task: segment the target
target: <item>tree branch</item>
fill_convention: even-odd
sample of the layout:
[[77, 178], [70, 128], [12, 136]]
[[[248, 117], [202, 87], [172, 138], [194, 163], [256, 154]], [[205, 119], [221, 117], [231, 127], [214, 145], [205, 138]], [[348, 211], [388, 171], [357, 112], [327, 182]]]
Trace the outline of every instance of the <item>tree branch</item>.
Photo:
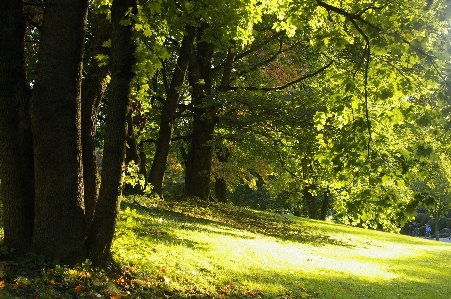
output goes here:
[[314, 72], [306, 74], [303, 76], [299, 78], [284, 85], [275, 87], [251, 87], [253, 86], [245, 87], [234, 87], [230, 86], [226, 89], [228, 90], [238, 90], [259, 91], [267, 91], [282, 90], [287, 88], [293, 85], [311, 77], [314, 77], [328, 68], [335, 62], [333, 60], [326, 65], [322, 67]]

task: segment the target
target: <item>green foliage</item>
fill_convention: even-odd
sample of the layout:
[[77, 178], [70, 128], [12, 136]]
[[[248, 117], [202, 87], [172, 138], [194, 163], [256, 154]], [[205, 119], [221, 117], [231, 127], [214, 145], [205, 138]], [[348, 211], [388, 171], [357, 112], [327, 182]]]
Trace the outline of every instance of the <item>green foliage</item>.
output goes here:
[[[202, 1], [151, 1], [140, 3], [137, 14], [126, 17], [135, 22], [136, 58], [133, 98], [139, 101], [147, 119], [146, 125], [134, 132], [139, 141], [155, 140], [158, 135], [158, 124], [162, 106], [180, 50], [180, 44], [189, 25], [198, 28], [194, 49], [202, 42], [208, 43], [212, 50], [211, 69], [212, 88], [203, 104], [196, 107], [218, 111], [219, 122], [211, 145], [227, 148], [231, 153], [227, 163], [213, 160], [212, 179], [225, 179], [229, 192], [236, 190], [235, 198], [242, 198], [236, 188], [244, 182], [252, 189], [266, 190], [261, 194], [246, 192], [253, 207], [274, 207], [282, 197], [285, 204], [301, 206], [304, 185], [315, 185], [318, 191], [331, 190], [336, 218], [349, 224], [395, 231], [414, 216], [417, 203], [412, 185], [416, 178], [426, 177], [429, 163], [438, 159], [440, 148], [447, 142], [434, 143], [435, 138], [444, 133], [445, 117], [440, 109], [446, 105], [447, 93], [443, 86], [444, 72], [449, 69], [447, 53], [450, 4], [446, 1], [423, 2], [402, 0], [395, 3], [383, 1], [303, 1]], [[175, 119], [174, 136], [188, 136], [192, 128], [192, 91], [187, 80], [179, 90], [181, 97]], [[181, 196], [183, 161], [176, 149], [189, 145], [179, 143], [171, 149], [172, 162], [168, 164], [166, 194]], [[228, 55], [233, 57], [230, 85], [219, 90]], [[131, 184], [142, 184], [144, 179], [130, 174], [126, 179]], [[93, 3], [97, 8], [109, 6], [107, 2], [98, 1]], [[152, 158], [154, 149], [146, 146], [148, 156]], [[107, 63], [107, 57], [98, 57], [100, 62]], [[261, 178], [262, 186], [257, 188], [257, 177]]]
[[158, 194], [152, 193], [152, 185], [146, 182], [146, 179], [144, 174], [140, 173], [139, 165], [135, 164], [133, 160], [127, 165], [124, 178], [124, 184], [128, 184], [135, 188], [135, 186], [138, 186], [142, 193], [144, 195], [150, 200], [158, 200], [159, 198]]

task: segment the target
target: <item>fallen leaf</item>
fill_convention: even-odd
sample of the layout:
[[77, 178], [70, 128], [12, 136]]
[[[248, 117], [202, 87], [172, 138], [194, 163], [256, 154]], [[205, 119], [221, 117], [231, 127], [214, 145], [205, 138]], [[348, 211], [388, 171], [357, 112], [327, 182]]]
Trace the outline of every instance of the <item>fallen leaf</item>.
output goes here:
[[305, 292], [309, 292], [308, 291], [305, 287], [300, 284], [298, 284], [298, 288]]
[[128, 269], [129, 271], [133, 272], [137, 270], [137, 266], [135, 264], [134, 266], [130, 266]]

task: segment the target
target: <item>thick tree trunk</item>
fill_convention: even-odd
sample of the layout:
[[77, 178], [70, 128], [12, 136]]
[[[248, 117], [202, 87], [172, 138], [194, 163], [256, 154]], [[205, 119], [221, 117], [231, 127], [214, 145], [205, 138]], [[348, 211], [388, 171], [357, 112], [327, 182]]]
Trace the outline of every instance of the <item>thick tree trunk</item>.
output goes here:
[[149, 175], [148, 181], [153, 187], [153, 191], [161, 197], [163, 196], [163, 186], [165, 170], [166, 170], [167, 158], [169, 153], [175, 120], [175, 116], [180, 97], [180, 88], [184, 82], [191, 55], [195, 34], [195, 30], [192, 26], [187, 26], [187, 33], [183, 39], [176, 65], [173, 72], [172, 80], [163, 105], [160, 122], [159, 136], [156, 145], [156, 150]]
[[111, 54], [111, 68], [112, 76], [110, 84], [110, 96], [107, 105], [107, 114], [104, 145], [104, 152], [101, 176], [101, 185], [93, 221], [87, 240], [89, 255], [93, 263], [97, 265], [104, 263], [109, 254], [120, 206], [120, 200], [123, 178], [125, 147], [127, 135], [127, 123], [126, 119], [130, 109], [131, 82], [134, 76], [132, 68], [135, 62], [134, 56], [135, 46], [132, 38], [133, 30], [133, 25], [128, 26], [122, 25], [121, 21], [131, 6], [136, 11], [136, 0], [114, 0], [112, 5], [111, 18], [112, 33], [111, 38], [112, 43]]
[[215, 183], [215, 195], [218, 201], [221, 202], [226, 202], [227, 200], [227, 186], [226, 182], [224, 178], [216, 178]]
[[305, 185], [303, 193], [305, 202], [307, 203], [309, 216], [310, 219], [318, 219], [318, 201], [317, 197], [312, 195], [309, 191], [310, 190], [315, 188], [309, 185]]
[[87, 74], [82, 83], [81, 118], [81, 125], [83, 168], [84, 190], [85, 217], [88, 231], [93, 217], [98, 194], [99, 181], [97, 159], [95, 144], [97, 114], [102, 97], [106, 87], [105, 78], [109, 72], [109, 66], [99, 66], [95, 58], [96, 54], [109, 54], [107, 48], [103, 47], [103, 43], [110, 38], [110, 24], [105, 14], [98, 14], [95, 19], [95, 31], [91, 57], [94, 58], [89, 61], [85, 67]]
[[320, 220], [326, 220], [327, 213], [329, 208], [329, 201], [330, 193], [327, 189], [324, 193], [323, 198], [321, 209]]
[[198, 28], [197, 37], [198, 42], [190, 63], [190, 74], [189, 79], [192, 90], [192, 101], [195, 108], [193, 110], [193, 123], [192, 136], [186, 163], [185, 176], [185, 192], [187, 196], [197, 197], [202, 200], [208, 200], [210, 196], [210, 180], [213, 153], [215, 148], [212, 143], [214, 136], [214, 129], [217, 122], [217, 110], [215, 106], [208, 107], [206, 100], [206, 96], [211, 94], [212, 82], [213, 79], [211, 69], [212, 61], [211, 61], [214, 48], [212, 44], [202, 41], [203, 32], [207, 25]]
[[214, 150], [214, 146], [210, 143], [213, 139], [214, 130], [216, 123], [216, 119], [207, 117], [205, 113], [201, 113], [201, 116], [195, 116], [194, 121], [191, 143], [188, 155], [188, 164], [185, 182], [186, 194], [188, 196], [197, 197], [202, 200], [208, 200], [210, 196], [210, 190], [212, 159]]
[[[212, 57], [214, 49], [213, 45], [207, 42], [202, 41], [203, 30], [207, 25], [199, 28], [197, 37], [198, 41], [195, 56], [193, 55], [190, 66], [190, 82], [193, 92], [192, 96], [194, 107], [192, 137], [185, 168], [185, 191], [187, 196], [193, 196], [207, 201], [210, 197], [210, 189], [212, 160], [214, 151], [214, 133], [215, 127], [218, 121], [218, 106], [208, 102], [208, 98], [212, 93], [213, 78], [212, 67]], [[217, 91], [222, 92], [226, 91], [230, 82], [231, 73], [233, 69], [234, 56], [233, 51], [229, 51], [226, 58], [220, 83]]]
[[50, 257], [58, 258], [67, 263], [81, 262], [85, 257], [85, 226], [83, 200], [81, 145], [80, 102], [82, 55], [88, 1], [68, 0], [50, 0], [46, 3], [40, 42], [38, 61], [38, 76], [34, 86], [32, 100], [30, 108], [34, 140], [35, 190], [35, 211], [33, 245], [35, 251]]
[[28, 112], [28, 102], [29, 96], [26, 84], [24, 57], [24, 41], [25, 25], [23, 13], [22, 1], [8, 0], [0, 2], [0, 170], [1, 190], [0, 197], [3, 203], [3, 214], [4, 244], [22, 253], [26, 252], [31, 244], [33, 225], [34, 204], [33, 167], [33, 147], [30, 123]]

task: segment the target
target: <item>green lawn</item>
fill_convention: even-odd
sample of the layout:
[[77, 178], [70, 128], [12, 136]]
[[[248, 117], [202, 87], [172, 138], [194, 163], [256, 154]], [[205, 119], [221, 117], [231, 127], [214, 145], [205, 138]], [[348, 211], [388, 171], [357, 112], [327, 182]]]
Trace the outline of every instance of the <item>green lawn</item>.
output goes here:
[[[400, 298], [418, 299], [451, 298], [451, 243], [440, 242], [344, 226], [335, 224], [242, 209], [226, 205], [207, 203], [198, 204], [187, 202], [182, 203], [162, 202], [149, 208], [142, 208], [130, 202], [124, 202], [112, 250], [114, 261], [101, 271], [90, 268], [89, 263], [74, 269], [41, 266], [39, 275], [29, 270], [17, 280], [12, 271], [0, 271], [6, 284], [0, 291], [0, 298], [211, 298], [379, 298], [383, 299]], [[29, 265], [37, 265], [34, 259]]]

